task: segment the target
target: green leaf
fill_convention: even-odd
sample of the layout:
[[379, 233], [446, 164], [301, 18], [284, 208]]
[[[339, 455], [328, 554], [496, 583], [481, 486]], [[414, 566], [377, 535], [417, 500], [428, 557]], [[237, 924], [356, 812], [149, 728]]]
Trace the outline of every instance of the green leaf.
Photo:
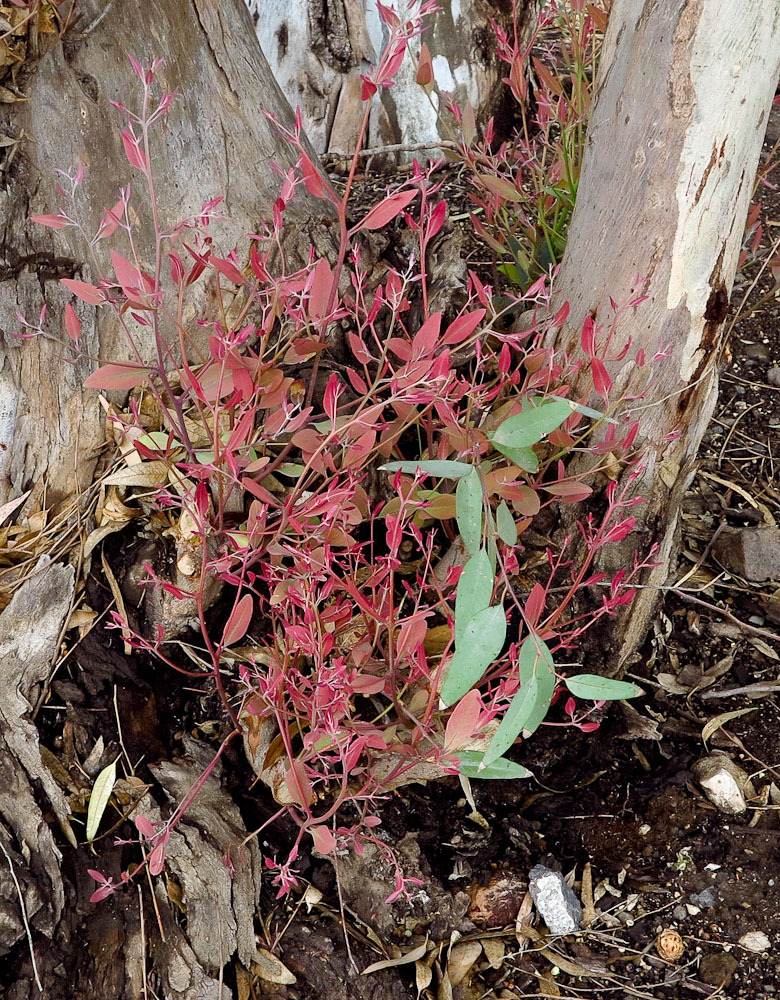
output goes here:
[[396, 461], [388, 463], [380, 467], [381, 471], [395, 472], [400, 471], [406, 474], [414, 475], [418, 470], [432, 476], [440, 478], [461, 478], [467, 476], [475, 470], [471, 464], [450, 460], [412, 460], [410, 461]]
[[472, 555], [479, 549], [482, 535], [483, 509], [483, 498], [482, 485], [479, 473], [476, 468], [472, 468], [470, 474], [460, 479], [456, 489], [456, 516], [461, 537], [467, 549]]
[[[515, 448], [527, 448], [539, 442], [548, 434], [559, 427], [572, 413], [571, 405], [564, 399], [551, 399], [541, 402], [536, 399], [529, 402], [521, 413], [507, 419], [494, 431], [491, 439], [494, 445], [502, 450], [506, 447]], [[540, 405], [531, 405], [536, 402]]]
[[516, 522], [505, 501], [502, 500], [498, 506], [496, 513], [496, 521], [499, 537], [508, 545], [513, 546], [517, 543], [518, 535]]
[[305, 470], [305, 466], [297, 463], [286, 463], [277, 467], [276, 474], [289, 478], [297, 479]]
[[504, 644], [507, 626], [506, 617], [503, 607], [499, 605], [487, 608], [471, 618], [462, 634], [461, 640], [449, 664], [441, 694], [441, 698], [445, 705], [449, 706], [457, 702], [479, 681], [500, 652]]
[[457, 587], [455, 609], [455, 633], [456, 647], [460, 642], [469, 622], [475, 615], [489, 607], [493, 591], [495, 576], [485, 549], [480, 549], [466, 564], [462, 571]]
[[530, 473], [536, 473], [539, 468], [539, 463], [538, 458], [532, 448], [528, 447], [515, 448], [499, 444], [493, 441], [494, 446], [511, 461], [521, 469]]
[[104, 768], [98, 776], [93, 787], [88, 807], [86, 829], [86, 837], [88, 841], [92, 841], [97, 833], [102, 817], [113, 790], [116, 779], [116, 771], [117, 757], [113, 762]]
[[564, 679], [566, 686], [571, 693], [579, 698], [596, 701], [620, 700], [639, 696], [643, 693], [640, 687], [632, 683], [590, 674], [582, 674]]
[[575, 401], [562, 399], [562, 397], [552, 396], [548, 398], [562, 401], [567, 403], [571, 410], [579, 413], [585, 416], [595, 419], [605, 419], [610, 423], [616, 424], [619, 422], [615, 418], [607, 417], [603, 412]]
[[476, 751], [463, 751], [455, 755], [460, 762], [459, 773], [468, 778], [495, 779], [513, 779], [533, 777], [533, 773], [521, 765], [502, 757], [479, 770], [484, 761], [484, 754]]
[[485, 763], [491, 763], [503, 755], [515, 742], [523, 731], [528, 735], [536, 731], [546, 715], [550, 705], [555, 686], [554, 664], [549, 650], [545, 643], [533, 633], [526, 638], [520, 651], [519, 664], [521, 687], [511, 702], [485, 754]]
[[141, 435], [136, 441], [150, 450], [166, 450], [170, 444], [171, 448], [181, 447], [181, 443], [176, 438], [172, 438], [167, 432], [159, 431], [153, 431]]

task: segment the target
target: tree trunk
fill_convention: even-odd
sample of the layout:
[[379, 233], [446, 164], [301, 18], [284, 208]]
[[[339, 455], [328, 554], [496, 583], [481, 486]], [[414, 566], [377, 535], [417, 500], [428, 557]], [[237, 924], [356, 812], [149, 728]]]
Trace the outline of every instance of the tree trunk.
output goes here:
[[[673, 563], [680, 502], [693, 477], [696, 454], [716, 403], [721, 337], [765, 129], [780, 70], [780, 2], [776, 0], [645, 0], [614, 0], [602, 53], [577, 200], [557, 290], [572, 306], [566, 326], [557, 336], [558, 346], [575, 355], [580, 353], [580, 332], [587, 316], [608, 330], [614, 319], [609, 297], [621, 306], [643, 293], [648, 301], [617, 316], [612, 343], [617, 348], [630, 338], [633, 346], [624, 360], [609, 366], [614, 394], [647, 392], [631, 406], [639, 419], [644, 471], [634, 490], [648, 501], [632, 511], [640, 520], [640, 532], [606, 551], [607, 571], [631, 565], [634, 552], [642, 553], [658, 542], [657, 566], [643, 582], [651, 588], [666, 584]], [[656, 589], [644, 589], [610, 634], [606, 662], [617, 672], [624, 669], [647, 633], [659, 596]], [[638, 348], [651, 358], [665, 344], [671, 349], [669, 358], [639, 369], [634, 362]]]
[[[282, 183], [270, 163], [289, 169], [297, 159], [263, 114], [265, 108], [290, 128], [294, 117], [258, 46], [249, 14], [241, 0], [160, 0], [151, 6], [141, 0], [80, 0], [76, 7], [64, 2], [58, 11], [70, 26], [61, 40], [54, 34], [39, 36], [48, 46], [15, 74], [24, 99], [0, 103], [0, 134], [18, 140], [0, 148], [0, 358], [0, 505], [37, 483], [46, 491], [46, 506], [88, 487], [105, 437], [105, 417], [95, 393], [82, 388], [95, 362], [63, 363], [69, 349], [53, 339], [18, 340], [20, 312], [36, 323], [43, 302], [47, 304], [46, 330], [62, 330], [64, 304], [74, 302], [88, 353], [108, 361], [130, 358], [128, 346], [107, 310], [85, 309], [58, 283], [61, 277], [98, 280], [82, 241], [74, 229], [49, 230], [29, 221], [30, 215], [55, 213], [61, 206], [54, 169], [85, 168], [76, 204], [79, 218], [91, 236], [122, 187], [139, 179], [126, 160], [111, 99], [139, 109], [141, 88], [125, 53], [146, 65], [163, 56], [158, 82], [182, 93], [150, 148], [163, 226], [197, 213], [207, 199], [224, 194], [230, 218], [212, 229], [225, 253], [268, 217]], [[253, 920], [261, 876], [257, 849], [244, 857], [240, 878], [231, 881], [220, 859], [248, 835], [237, 809], [215, 772], [203, 808], [181, 832], [179, 876], [200, 917], [184, 934], [165, 899], [159, 924], [149, 899], [132, 891], [117, 903], [89, 904], [94, 885], [68, 819], [69, 805], [90, 790], [79, 778], [75, 760], [84, 760], [95, 740], [94, 720], [113, 718], [112, 691], [122, 705], [126, 741], [137, 719], [144, 718], [143, 745], [130, 750], [136, 760], [169, 754], [165, 727], [156, 733], [155, 695], [138, 676], [138, 664], [101, 647], [96, 657], [83, 641], [75, 658], [97, 715], [79, 720], [79, 705], [67, 704], [69, 745], [52, 754], [40, 744], [32, 709], [49, 684], [73, 601], [73, 568], [40, 563], [0, 617], [1, 666], [0, 727], [3, 791], [0, 797], [0, 955], [6, 963], [0, 975], [5, 996], [17, 1000], [37, 996], [36, 977], [48, 998], [139, 1000], [152, 959], [162, 998], [226, 1000], [233, 994], [212, 973], [235, 953], [247, 968], [255, 953]], [[335, 217], [301, 188], [286, 213], [289, 256], [305, 259], [312, 244], [323, 254], [332, 253]], [[161, 788], [176, 799], [203, 768], [180, 774], [164, 763], [155, 774]], [[126, 862], [121, 846], [104, 849], [100, 862], [118, 873]], [[150, 227], [142, 224], [137, 246], [150, 248]], [[106, 266], [104, 244], [97, 244], [98, 270]], [[207, 317], [214, 305], [206, 298], [195, 306]], [[70, 844], [51, 834], [58, 821]], [[199, 866], [190, 856], [211, 859]]]
[[[63, 366], [61, 345], [40, 337], [25, 342], [16, 339], [19, 312], [36, 319], [44, 301], [49, 305], [47, 328], [61, 331], [63, 305], [73, 297], [57, 283], [62, 276], [92, 280], [83, 241], [73, 228], [52, 232], [28, 221], [31, 214], [56, 212], [61, 201], [55, 189], [54, 167], [70, 170], [81, 162], [85, 170], [79, 204], [81, 219], [90, 233], [95, 231], [106, 209], [116, 202], [119, 188], [138, 178], [125, 159], [110, 98], [137, 110], [141, 88], [125, 53], [146, 64], [159, 57], [166, 59], [158, 79], [168, 89], [182, 91], [152, 149], [159, 199], [171, 223], [198, 211], [206, 199], [223, 194], [231, 217], [214, 232], [222, 246], [229, 250], [262, 218], [268, 218], [281, 183], [270, 163], [288, 168], [297, 160], [262, 113], [267, 109], [291, 127], [291, 111], [259, 50], [246, 7], [238, 2], [163, 0], [151, 8], [140, 0], [123, 0], [108, 7], [96, 0], [82, 0], [74, 10], [75, 21], [62, 40], [45, 52], [24, 85], [24, 103], [0, 104], [0, 132], [19, 138], [19, 148], [5, 171], [0, 210], [0, 504], [45, 476], [50, 501], [72, 494], [90, 483], [96, 455], [104, 440], [104, 414], [94, 393], [84, 393], [81, 385], [92, 368], [89, 361]], [[114, 360], [128, 358], [128, 346], [104, 309], [79, 312], [89, 353]], [[329, 243], [326, 209], [301, 189], [288, 212], [293, 239], [296, 221], [305, 231], [305, 254], [311, 242]]]
[[[375, 61], [383, 44], [383, 28], [374, 3], [367, 0], [247, 0], [256, 20], [257, 36], [274, 74], [292, 106], [300, 105], [307, 134], [318, 153], [349, 154], [354, 149], [362, 116], [360, 75]], [[506, 115], [508, 91], [501, 81], [506, 72], [497, 56], [491, 18], [511, 31], [511, 0], [441, 0], [442, 11], [435, 16], [425, 37], [412, 43], [413, 58], [407, 58], [397, 74], [395, 87], [375, 95], [367, 140], [368, 148], [391, 144], [414, 145], [431, 142], [431, 153], [437, 140], [450, 138], [439, 114], [440, 95], [451, 92], [462, 105], [468, 101], [475, 108], [480, 126], [492, 116]], [[432, 53], [436, 90], [432, 97], [433, 105], [415, 79], [420, 46], [423, 39]], [[538, 0], [519, 2], [521, 32], [530, 28], [539, 6]], [[412, 151], [399, 154], [402, 162], [422, 153]], [[418, 1], [408, 0], [409, 10]]]

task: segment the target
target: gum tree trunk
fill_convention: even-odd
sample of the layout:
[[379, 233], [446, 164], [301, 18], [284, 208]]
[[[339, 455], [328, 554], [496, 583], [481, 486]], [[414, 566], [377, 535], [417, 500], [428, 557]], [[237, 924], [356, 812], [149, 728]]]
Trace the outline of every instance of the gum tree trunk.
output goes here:
[[[276, 78], [292, 106], [300, 105], [307, 134], [318, 153], [345, 154], [353, 150], [362, 117], [360, 76], [376, 58], [383, 45], [383, 29], [373, 0], [247, 0], [256, 22], [257, 36]], [[506, 113], [507, 89], [501, 82], [507, 68], [498, 60], [491, 18], [511, 32], [512, 0], [440, 0], [441, 9], [423, 38], [432, 53], [436, 87], [440, 94], [453, 93], [462, 106], [468, 100], [476, 110], [479, 125], [492, 116], [500, 118]], [[375, 97], [366, 146], [431, 143], [450, 137], [436, 109], [440, 96], [433, 94], [434, 108], [415, 78], [421, 39], [411, 45], [413, 58], [406, 59], [396, 78], [396, 85]], [[530, 26], [539, 8], [539, 0], [521, 0], [517, 5], [521, 32]], [[402, 0], [395, 7], [412, 9], [417, 0]], [[404, 161], [427, 153], [412, 151], [399, 156]]]
[[[54, 169], [85, 168], [76, 210], [88, 233], [93, 234], [122, 186], [140, 181], [126, 160], [111, 99], [138, 110], [141, 90], [126, 53], [145, 65], [163, 57], [157, 78], [165, 89], [182, 91], [151, 148], [163, 226], [195, 214], [208, 199], [224, 194], [230, 219], [212, 226], [213, 237], [225, 253], [270, 214], [281, 184], [270, 163], [288, 168], [297, 160], [263, 115], [264, 108], [292, 127], [292, 113], [259, 48], [248, 11], [241, 0], [77, 0], [65, 0], [58, 12], [69, 27], [61, 39], [54, 33], [28, 36], [26, 64], [0, 82], [18, 88], [20, 100], [0, 103], [0, 395], [0, 505], [33, 487], [40, 490], [40, 506], [49, 507], [89, 486], [105, 436], [105, 417], [95, 393], [81, 387], [96, 362], [65, 363], [69, 348], [52, 339], [18, 340], [20, 312], [36, 323], [43, 302], [47, 304], [46, 330], [63, 331], [63, 305], [72, 298], [58, 282], [63, 277], [95, 281], [84, 244], [71, 228], [53, 232], [29, 221], [30, 215], [56, 213], [61, 206]], [[188, 902], [186, 933], [163, 889], [154, 909], [146, 889], [95, 905], [88, 903], [96, 884], [89, 877], [83, 825], [69, 822], [69, 810], [92, 786], [81, 766], [95, 741], [95, 726], [82, 727], [68, 695], [65, 732], [76, 735], [53, 752], [38, 730], [33, 709], [51, 681], [73, 601], [74, 570], [42, 559], [0, 616], [0, 848], [0, 981], [4, 998], [23, 1000], [42, 995], [52, 1000], [134, 1000], [147, 995], [146, 974], [153, 968], [158, 996], [171, 1000], [228, 1000], [233, 995], [218, 971], [236, 956], [246, 970], [255, 955], [254, 918], [260, 886], [260, 853], [252, 846], [234, 880], [220, 860], [247, 836], [245, 825], [217, 772], [181, 832], [177, 877]], [[163, 760], [154, 774], [158, 788], [176, 802], [204, 769], [192, 753], [174, 764], [163, 759], [171, 753], [169, 727], [159, 727], [154, 693], [139, 676], [139, 658], [123, 658], [102, 644], [91, 653], [88, 635], [70, 662], [89, 693], [91, 720], [112, 719], [116, 696], [133, 760]], [[312, 243], [321, 254], [333, 253], [332, 222], [322, 206], [301, 191], [289, 209], [287, 257], [304, 259]], [[84, 309], [75, 301], [89, 353], [105, 360], [129, 358], [129, 349], [105, 310]], [[101, 846], [99, 864], [118, 874], [127, 862], [122, 847]], [[132, 749], [134, 719], [144, 718], [142, 740]], [[142, 227], [138, 247], [153, 246]], [[210, 315], [207, 297], [197, 306]], [[145, 196], [134, 189], [134, 204]]]
[[[63, 330], [61, 309], [71, 297], [57, 282], [65, 276], [91, 280], [84, 244], [72, 228], [53, 232], [29, 222], [29, 215], [56, 212], [61, 202], [55, 190], [54, 168], [69, 170], [81, 163], [86, 171], [78, 205], [87, 230], [94, 233], [106, 208], [116, 203], [120, 187], [141, 179], [126, 161], [118, 131], [120, 120], [109, 99], [137, 109], [142, 90], [127, 58], [128, 52], [146, 65], [159, 56], [166, 61], [157, 78], [163, 87], [182, 91], [152, 149], [159, 200], [170, 223], [195, 213], [208, 198], [224, 195], [230, 218], [214, 228], [221, 245], [230, 249], [263, 218], [268, 218], [281, 183], [270, 163], [290, 167], [296, 160], [264, 116], [264, 108], [291, 126], [291, 111], [258, 46], [247, 9], [238, 1], [215, 3], [210, 0], [161, 0], [151, 6], [139, 0], [125, 0], [107, 5], [100, 0], [78, 0], [65, 37], [39, 36], [51, 47], [22, 73], [24, 101], [0, 104], [0, 132], [19, 140], [0, 151], [0, 250], [0, 505], [46, 475], [49, 501], [70, 495], [88, 485], [105, 435], [103, 412], [94, 394], [81, 389], [92, 363], [67, 366], [60, 361], [67, 348], [42, 338], [22, 342], [13, 336], [20, 329], [17, 312], [36, 319], [44, 300], [48, 305], [47, 329]], [[107, 358], [128, 358], [128, 347], [102, 310], [86, 309], [81, 316], [89, 352]], [[305, 232], [306, 251], [310, 240], [328, 245], [330, 238], [323, 205], [301, 192], [290, 209], [291, 241], [296, 239], [295, 221]]]
[[[780, 68], [780, 0], [614, 0], [602, 53], [579, 192], [557, 290], [572, 305], [567, 325], [558, 335], [558, 345], [577, 355], [580, 349], [580, 331], [588, 314], [608, 330], [614, 318], [608, 298], [621, 305], [644, 293], [649, 300], [618, 317], [613, 343], [621, 346], [629, 337], [634, 344], [625, 361], [608, 366], [614, 383], [613, 396], [647, 389], [647, 396], [634, 404], [644, 451], [644, 474], [635, 489], [648, 503], [631, 511], [639, 517], [641, 530], [606, 555], [611, 570], [631, 564], [634, 551], [644, 552], [657, 541], [659, 566], [643, 581], [652, 588], [665, 584], [674, 566], [679, 505], [693, 477], [696, 455], [716, 402], [721, 338], [759, 156]], [[606, 663], [617, 672], [623, 669], [645, 637], [658, 601], [658, 590], [646, 589], [611, 631]], [[670, 358], [638, 370], [633, 360], [640, 347], [650, 359], [663, 344], [670, 348]]]

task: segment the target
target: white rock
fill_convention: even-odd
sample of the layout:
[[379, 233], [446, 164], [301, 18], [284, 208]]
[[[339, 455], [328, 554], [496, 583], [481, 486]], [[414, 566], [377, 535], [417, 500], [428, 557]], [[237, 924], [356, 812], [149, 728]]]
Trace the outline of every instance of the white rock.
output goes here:
[[759, 953], [764, 953], [769, 951], [771, 946], [770, 940], [766, 934], [760, 931], [751, 931], [742, 936], [739, 940], [739, 944], [743, 947], [752, 952]]
[[752, 798], [756, 793], [747, 773], [733, 762], [726, 754], [714, 753], [698, 761], [693, 765], [692, 772], [708, 798], [720, 811], [730, 815], [737, 815], [745, 812], [747, 808], [746, 798]]

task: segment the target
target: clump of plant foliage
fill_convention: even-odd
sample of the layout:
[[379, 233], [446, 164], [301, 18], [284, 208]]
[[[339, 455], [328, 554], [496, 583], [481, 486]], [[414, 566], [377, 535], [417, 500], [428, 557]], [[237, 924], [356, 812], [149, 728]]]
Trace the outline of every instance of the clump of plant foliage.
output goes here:
[[[218, 254], [212, 231], [220, 219], [220, 199], [210, 200], [192, 219], [168, 220], [156, 199], [150, 135], [172, 105], [173, 93], [156, 94], [155, 70], [132, 61], [143, 91], [138, 112], [117, 103], [126, 157], [142, 181], [144, 205], [128, 184], [93, 234], [79, 224], [80, 167], [61, 179], [65, 208], [35, 220], [54, 229], [77, 227], [90, 250], [91, 280], [62, 279], [78, 301], [65, 309], [64, 328], [78, 358], [88, 357], [78, 314], [89, 308], [109, 312], [125, 332], [132, 361], [101, 357], [85, 388], [131, 393], [125, 409], [108, 408], [126, 469], [143, 470], [154, 489], [155, 524], [178, 544], [177, 575], [149, 564], [146, 585], [191, 608], [198, 634], [183, 665], [178, 642], [159, 625], [150, 635], [115, 611], [113, 623], [129, 645], [219, 694], [230, 728], [216, 756], [239, 733], [279, 805], [299, 831], [287, 858], [266, 860], [282, 895], [296, 883], [295, 862], [304, 836], [323, 854], [372, 843], [393, 860], [392, 848], [381, 835], [378, 805], [391, 790], [414, 778], [458, 773], [462, 779], [528, 777], [527, 769], [506, 755], [519, 739], [530, 739], [563, 693], [563, 723], [592, 731], [594, 704], [637, 694], [635, 686], [558, 666], [571, 660], [584, 632], [631, 601], [640, 560], [607, 579], [593, 568], [598, 551], [632, 532], [634, 498], [615, 484], [619, 471], [634, 460], [635, 422], [624, 420], [604, 365], [614, 351], [609, 333], [587, 323], [576, 362], [547, 347], [545, 333], [566, 321], [567, 305], [554, 304], [548, 265], [559, 258], [558, 226], [544, 210], [535, 232], [552, 250], [527, 260], [512, 252], [523, 290], [509, 305], [536, 312], [532, 329], [505, 330], [503, 301], [471, 272], [464, 306], [453, 316], [429, 310], [428, 245], [444, 226], [448, 211], [433, 164], [414, 166], [409, 178], [354, 220], [350, 210], [358, 153], [339, 192], [308, 157], [299, 128], [280, 130], [297, 153], [297, 166], [280, 175], [280, 192], [269, 224], [227, 255]], [[557, 93], [572, 122], [557, 138], [557, 159], [536, 159], [552, 140], [526, 138], [497, 152], [467, 136], [466, 152], [485, 193], [485, 218], [502, 219], [507, 232], [533, 224], [518, 210], [520, 181], [508, 180], [522, 148], [563, 214], [577, 184], [571, 147], [580, 141], [584, 78], [557, 80], [536, 67], [547, 96]], [[338, 220], [339, 247], [332, 261], [311, 253], [305, 266], [288, 273], [280, 257], [287, 208], [302, 185]], [[532, 559], [522, 536], [551, 508], [587, 500], [595, 482], [608, 483], [600, 515], [585, 515], [576, 552], [572, 538]], [[365, 130], [371, 97], [391, 80], [436, 4], [428, 0], [406, 19], [378, 4], [390, 40], [376, 67], [364, 78]], [[406, 267], [369, 279], [367, 235], [387, 227], [409, 230], [416, 245]], [[162, 825], [134, 817], [151, 874], [162, 872], [170, 832], [198, 788]], [[183, 321], [193, 289], [206, 282], [215, 290], [217, 315]], [[526, 96], [521, 55], [504, 39], [501, 46], [519, 102]], [[587, 15], [568, 27], [579, 61], [590, 43]], [[578, 610], [576, 595], [602, 584], [601, 604]], [[336, 329], [348, 347], [349, 363], [334, 363], [330, 347]], [[566, 459], [575, 453], [591, 456], [588, 473], [569, 474]], [[582, 17], [582, 4], [552, 4], [553, 17]], [[153, 214], [153, 243], [139, 245], [143, 211]], [[95, 871], [97, 900], [114, 892], [114, 881]], [[410, 893], [410, 883], [398, 867], [393, 898]], [[589, 375], [585, 394], [573, 399], [571, 385]], [[140, 334], [152, 335], [153, 357], [140, 348]], [[515, 245], [485, 237], [498, 255]], [[297, 378], [304, 362], [311, 373], [307, 384]], [[42, 332], [41, 324], [25, 324], [27, 336]], [[586, 403], [593, 392], [602, 399], [600, 409]], [[213, 609], [216, 582], [223, 592]]]

